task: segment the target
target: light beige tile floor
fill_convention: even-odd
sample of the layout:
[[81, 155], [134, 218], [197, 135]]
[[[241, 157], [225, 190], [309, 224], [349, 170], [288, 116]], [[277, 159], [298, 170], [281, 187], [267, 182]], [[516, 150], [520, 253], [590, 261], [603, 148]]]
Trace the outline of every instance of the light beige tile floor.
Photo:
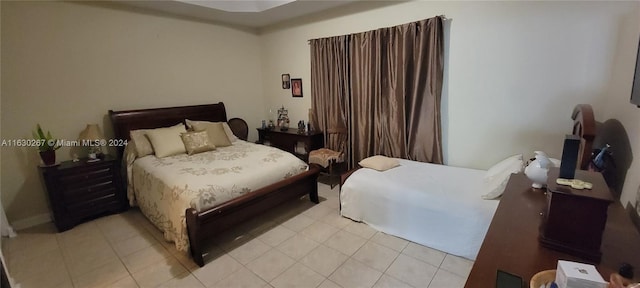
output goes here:
[[474, 262], [373, 230], [368, 226], [339, 216], [338, 188], [330, 189], [328, 185], [319, 184], [320, 204], [314, 205], [305, 198], [289, 202], [227, 232], [212, 240], [205, 260], [207, 264], [201, 268], [194, 264], [187, 254], [177, 251], [172, 244], [164, 241], [162, 233], [149, 223], [135, 207], [124, 213], [100, 218], [77, 226], [63, 233], [56, 233], [55, 227], [50, 223], [20, 231], [18, 238], [2, 239], [2, 248], [11, 277], [24, 288], [37, 287], [279, 287], [441, 287], [454, 288], [463, 286]]

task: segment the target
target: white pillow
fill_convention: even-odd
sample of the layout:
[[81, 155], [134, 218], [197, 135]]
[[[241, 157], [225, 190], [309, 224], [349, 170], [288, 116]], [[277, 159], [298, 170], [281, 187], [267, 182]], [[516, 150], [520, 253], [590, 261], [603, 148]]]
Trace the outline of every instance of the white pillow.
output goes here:
[[484, 199], [495, 199], [501, 196], [511, 175], [523, 171], [524, 162], [521, 153], [507, 158], [492, 166], [486, 173], [483, 180], [483, 187], [482, 191], [486, 194], [480, 196]]
[[198, 125], [196, 124], [209, 123], [222, 123], [225, 133], [230, 142], [235, 142], [240, 138], [237, 138], [231, 129], [227, 122], [220, 122], [200, 121], [190, 120], [186, 119], [185, 122], [188, 128], [193, 130], [194, 129], [194, 125], [195, 123], [197, 127]]
[[502, 174], [506, 170], [508, 170], [519, 165], [520, 169], [524, 165], [523, 156], [522, 154], [518, 154], [507, 158], [501, 161], [489, 168], [485, 174], [484, 179], [492, 178], [496, 175]]
[[149, 139], [152, 145], [155, 152], [156, 157], [161, 158], [174, 155], [186, 153], [185, 146], [182, 139], [181, 134], [186, 132], [185, 126], [181, 124], [172, 127], [162, 128], [155, 129], [147, 131], [146, 135]]
[[379, 171], [385, 171], [392, 168], [396, 167], [400, 165], [398, 160], [394, 158], [390, 158], [385, 156], [380, 155], [376, 155], [364, 159], [359, 162], [359, 165], [365, 168], [373, 169]]

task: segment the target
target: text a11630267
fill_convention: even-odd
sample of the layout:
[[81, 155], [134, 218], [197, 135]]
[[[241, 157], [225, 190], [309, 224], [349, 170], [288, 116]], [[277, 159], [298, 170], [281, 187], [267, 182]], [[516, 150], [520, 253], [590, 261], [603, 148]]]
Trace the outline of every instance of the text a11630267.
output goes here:
[[127, 146], [128, 140], [124, 139], [109, 139], [87, 140], [77, 140], [55, 139], [46, 140], [42, 139], [2, 139], [0, 142], [0, 147], [39, 147], [45, 145], [53, 147], [77, 147], [100, 146], [118, 147]]

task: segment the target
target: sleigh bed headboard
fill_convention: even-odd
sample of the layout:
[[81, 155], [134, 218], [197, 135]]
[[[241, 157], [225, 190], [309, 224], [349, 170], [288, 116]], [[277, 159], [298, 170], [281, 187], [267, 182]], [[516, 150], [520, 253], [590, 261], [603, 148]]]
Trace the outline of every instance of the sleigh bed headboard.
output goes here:
[[[185, 119], [216, 122], [227, 122], [227, 117], [224, 103], [221, 102], [213, 104], [160, 108], [131, 110], [117, 111], [109, 110], [109, 114], [113, 127], [115, 139], [130, 140], [130, 131], [140, 129], [149, 129], [172, 126], [180, 123], [184, 124]], [[121, 157], [125, 147], [118, 147], [118, 155]]]

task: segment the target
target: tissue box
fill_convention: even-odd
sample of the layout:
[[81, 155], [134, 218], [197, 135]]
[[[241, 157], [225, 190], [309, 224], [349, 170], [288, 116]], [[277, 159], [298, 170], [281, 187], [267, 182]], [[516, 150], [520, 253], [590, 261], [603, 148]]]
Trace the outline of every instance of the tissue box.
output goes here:
[[593, 265], [586, 264], [568, 261], [559, 260], [558, 262], [555, 281], [559, 288], [607, 288], [607, 282], [602, 277]]

